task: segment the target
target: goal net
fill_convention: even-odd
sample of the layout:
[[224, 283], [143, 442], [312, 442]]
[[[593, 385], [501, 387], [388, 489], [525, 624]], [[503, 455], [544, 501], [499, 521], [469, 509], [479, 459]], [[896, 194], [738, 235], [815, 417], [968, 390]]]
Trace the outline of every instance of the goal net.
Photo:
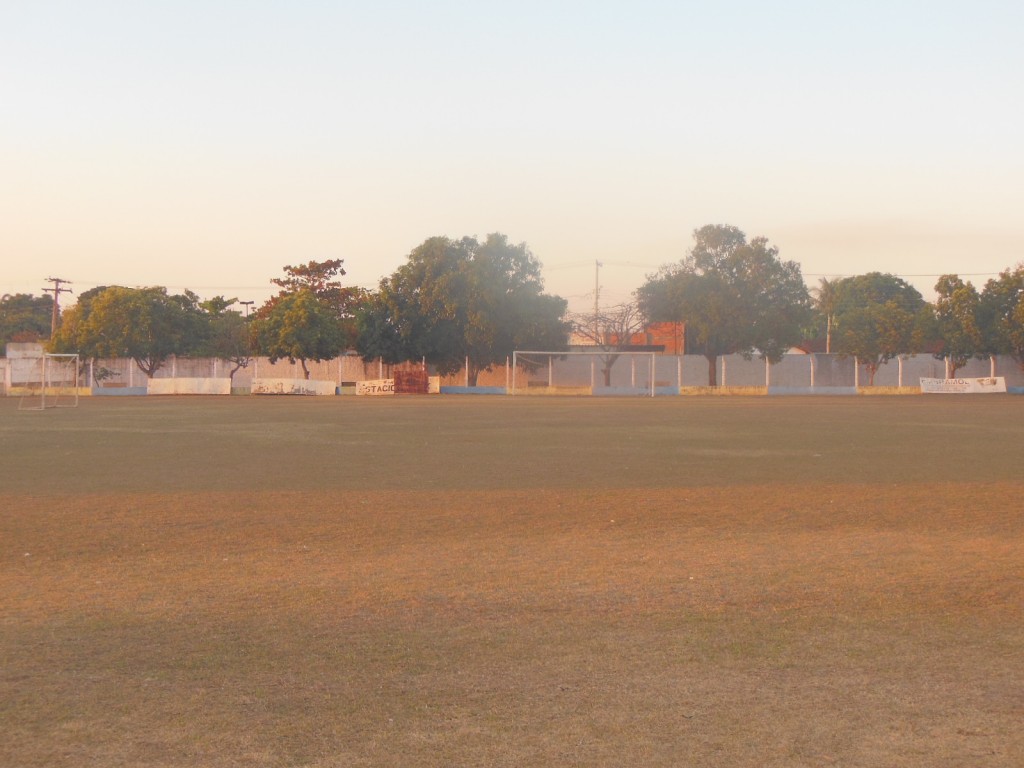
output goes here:
[[22, 362], [18, 386], [22, 394], [19, 403], [19, 410], [43, 410], [49, 408], [77, 407], [79, 399], [80, 373], [78, 354], [44, 354], [41, 358], [26, 358]]
[[670, 380], [658, 381], [656, 353], [648, 351], [625, 351], [596, 349], [592, 351], [514, 351], [513, 358], [511, 394], [565, 394], [654, 396], [659, 388], [672, 385]]

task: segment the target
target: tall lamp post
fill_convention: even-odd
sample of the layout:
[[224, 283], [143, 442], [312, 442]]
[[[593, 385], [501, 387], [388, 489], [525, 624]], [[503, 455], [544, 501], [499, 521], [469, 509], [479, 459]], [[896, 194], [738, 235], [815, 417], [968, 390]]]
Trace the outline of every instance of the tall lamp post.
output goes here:
[[245, 306], [245, 317], [248, 318], [249, 314], [249, 308], [255, 301], [250, 300], [248, 301], [239, 301], [240, 304]]

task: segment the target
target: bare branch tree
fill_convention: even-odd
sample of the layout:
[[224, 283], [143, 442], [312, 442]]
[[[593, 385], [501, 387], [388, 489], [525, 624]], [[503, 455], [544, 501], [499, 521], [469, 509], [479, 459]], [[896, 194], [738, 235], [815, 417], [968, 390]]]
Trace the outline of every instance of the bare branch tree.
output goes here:
[[635, 336], [643, 331], [646, 325], [645, 319], [636, 302], [629, 302], [589, 313], [576, 313], [570, 317], [574, 343], [594, 346], [602, 353], [599, 358], [605, 387], [611, 386], [611, 370], [623, 351], [629, 351]]

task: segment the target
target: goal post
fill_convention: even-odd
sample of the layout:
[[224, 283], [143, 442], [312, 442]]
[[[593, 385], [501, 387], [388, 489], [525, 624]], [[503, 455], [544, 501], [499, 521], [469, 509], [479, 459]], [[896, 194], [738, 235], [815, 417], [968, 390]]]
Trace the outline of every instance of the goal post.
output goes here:
[[542, 394], [637, 395], [654, 397], [656, 393], [656, 351], [622, 351], [596, 349], [587, 351], [515, 350], [512, 357], [512, 378], [510, 394]]
[[19, 401], [19, 410], [44, 410], [50, 408], [70, 408], [77, 407], [79, 402], [80, 376], [80, 360], [78, 354], [56, 354], [44, 353], [42, 357], [24, 359], [19, 387], [23, 393]]

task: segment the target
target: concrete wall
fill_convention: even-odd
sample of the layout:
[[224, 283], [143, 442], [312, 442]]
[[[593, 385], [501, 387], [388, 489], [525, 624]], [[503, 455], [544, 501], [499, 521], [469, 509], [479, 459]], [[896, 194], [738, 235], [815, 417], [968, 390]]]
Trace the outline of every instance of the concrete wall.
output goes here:
[[[868, 387], [868, 374], [862, 365], [855, 373], [854, 360], [833, 355], [796, 355], [786, 355], [782, 361], [766, 370], [765, 362], [756, 358], [748, 360], [737, 354], [719, 358], [716, 369], [718, 385], [728, 387], [810, 387], [812, 383], [816, 387], [851, 387], [858, 383], [861, 388]], [[706, 387], [708, 382], [708, 362], [703, 356], [688, 355], [681, 358], [663, 355], [656, 358], [655, 386]], [[553, 361], [552, 379], [555, 387], [590, 386], [590, 358], [569, 357]], [[920, 355], [903, 359], [902, 386], [918, 386], [920, 378], [942, 378], [945, 374], [945, 363], [929, 355]], [[1024, 386], [1024, 374], [1011, 358], [999, 357], [996, 364], [996, 375], [1005, 377], [1008, 386]], [[875, 377], [875, 388], [900, 386], [900, 362], [893, 360], [880, 368]], [[621, 357], [612, 367], [612, 387], [633, 387], [630, 358]], [[517, 387], [547, 386], [548, 368], [543, 366], [535, 371], [517, 374]], [[990, 376], [989, 360], [973, 360], [956, 374], [962, 378]], [[642, 388], [650, 386], [647, 359], [636, 358], [636, 385]], [[480, 385], [495, 385], [494, 373], [498, 373], [503, 386], [505, 378], [504, 369], [480, 377]], [[597, 384], [603, 385], [598, 361], [596, 368]]]
[[147, 394], [154, 395], [231, 395], [231, 381], [227, 378], [180, 378], [155, 379], [148, 380], [147, 389]]
[[[853, 360], [827, 355], [789, 355], [772, 367], [768, 381], [764, 361], [734, 355], [719, 359], [717, 369], [719, 387], [810, 387], [813, 364], [815, 387], [852, 387], [855, 381]], [[356, 355], [347, 355], [320, 363], [308, 362], [312, 380], [333, 382], [338, 387], [352, 382], [391, 378], [394, 368], [374, 361], [367, 363]], [[702, 387], [707, 385], [708, 367], [705, 357], [694, 355], [680, 356], [656, 356], [654, 384], [659, 391], [675, 387]], [[146, 389], [148, 380], [130, 359], [94, 360], [90, 366], [98, 381], [82, 381], [105, 390]], [[204, 379], [228, 378], [232, 365], [225, 361], [209, 359], [173, 358], [154, 376], [156, 380], [179, 378]], [[254, 358], [248, 366], [235, 372], [231, 387], [236, 390], [250, 390], [254, 379], [303, 379], [301, 365], [282, 361], [272, 364], [265, 358]], [[618, 389], [649, 389], [651, 383], [647, 357], [620, 357], [612, 367], [612, 387]], [[554, 362], [553, 377], [556, 390], [589, 388], [591, 384], [591, 358], [568, 357]], [[902, 382], [904, 386], [917, 386], [920, 378], [943, 378], [945, 363], [925, 354], [904, 359]], [[1005, 377], [1008, 388], [1024, 388], [1024, 374], [1012, 358], [997, 359], [996, 375]], [[518, 388], [546, 389], [548, 381], [547, 365], [543, 365], [535, 371], [518, 371], [516, 381]], [[478, 386], [504, 388], [512, 376], [503, 364], [479, 375]], [[897, 387], [899, 383], [899, 365], [895, 360], [881, 367], [874, 382], [877, 388]], [[989, 360], [973, 360], [956, 374], [962, 378], [990, 376]], [[0, 379], [6, 395], [12, 371], [12, 359], [0, 358]], [[464, 372], [441, 378], [440, 384], [446, 387], [461, 387], [465, 382]], [[595, 358], [593, 379], [598, 386], [603, 386], [600, 360]], [[867, 386], [868, 377], [862, 366], [858, 381], [862, 388]], [[86, 379], [89, 375], [90, 364], [86, 363]]]

